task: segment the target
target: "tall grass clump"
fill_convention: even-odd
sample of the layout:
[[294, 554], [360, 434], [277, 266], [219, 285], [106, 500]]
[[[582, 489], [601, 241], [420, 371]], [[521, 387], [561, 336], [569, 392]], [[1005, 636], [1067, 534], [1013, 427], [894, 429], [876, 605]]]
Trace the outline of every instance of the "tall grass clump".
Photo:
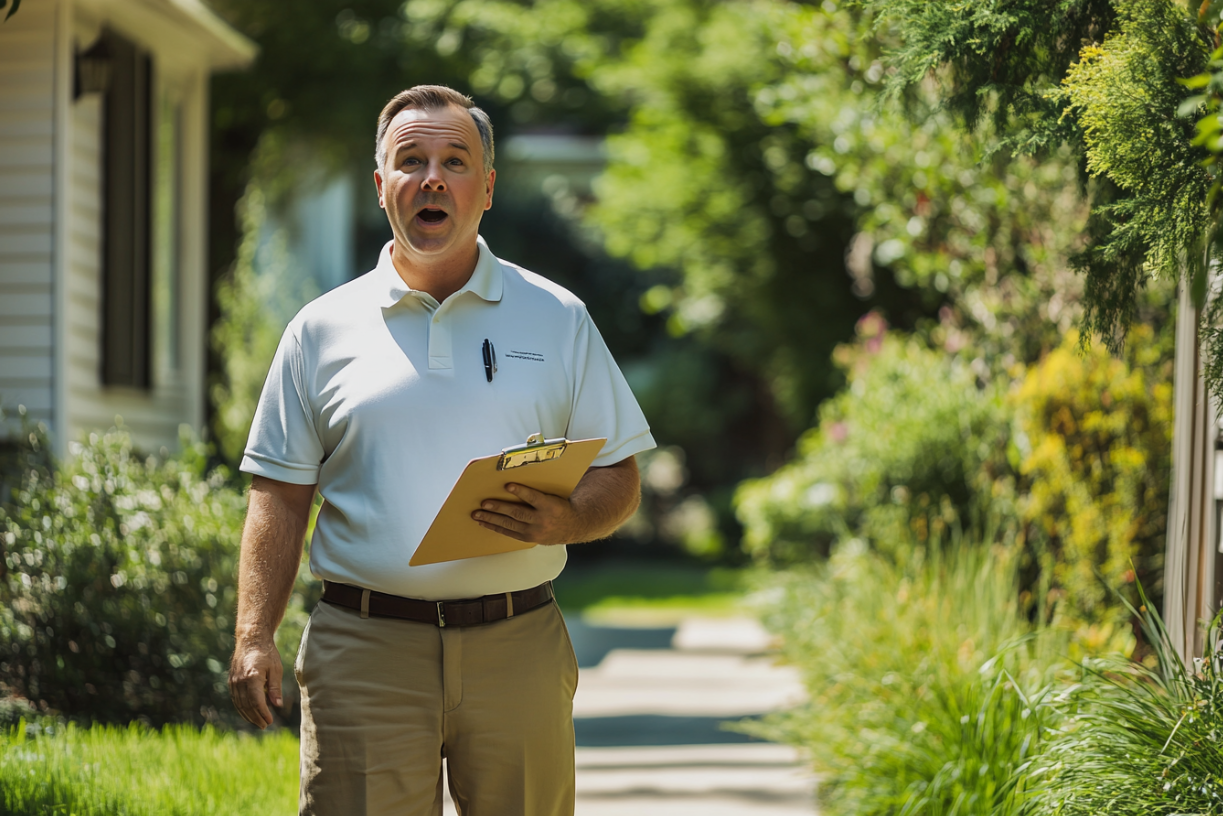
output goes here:
[[31, 733], [24, 722], [0, 735], [0, 813], [9, 816], [61, 813], [77, 816], [236, 816], [254, 813], [288, 815], [296, 812], [298, 745], [295, 736], [283, 730], [263, 736], [219, 732], [209, 727], [199, 730], [184, 726], [170, 726], [159, 732], [139, 725], [122, 728], [103, 725], [81, 730], [70, 725], [57, 734]]
[[1109, 816], [1195, 814], [1223, 814], [1223, 659], [1219, 651], [1222, 618], [1216, 618], [1207, 633], [1208, 656], [1194, 659], [1190, 668], [1180, 661], [1157, 613], [1144, 606], [1141, 613], [1153, 652], [1144, 663], [1108, 657], [1084, 661], [1081, 680], [1056, 700], [1065, 717], [1032, 770], [1035, 787], [1030, 813], [1045, 816], [1095, 816], [1106, 812]]
[[801, 669], [811, 698], [801, 708], [766, 719], [757, 731], [803, 748], [820, 776], [821, 811], [829, 816], [1015, 814], [1025, 798], [1024, 765], [1033, 758], [1051, 724], [1045, 700], [1065, 667], [1066, 636], [1051, 626], [1031, 623], [1020, 594], [1015, 557], [1002, 548], [960, 546], [916, 548], [888, 557], [851, 540], [835, 549], [830, 560], [807, 571], [793, 570], [775, 577], [765, 623], [783, 636], [787, 658]]

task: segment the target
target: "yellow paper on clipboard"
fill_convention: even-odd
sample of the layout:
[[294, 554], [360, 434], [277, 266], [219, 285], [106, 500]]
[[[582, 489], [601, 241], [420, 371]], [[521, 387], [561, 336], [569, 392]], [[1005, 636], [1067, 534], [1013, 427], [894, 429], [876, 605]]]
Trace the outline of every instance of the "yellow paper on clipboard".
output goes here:
[[505, 485], [512, 482], [522, 484], [542, 492], [568, 498], [606, 442], [605, 438], [571, 441], [564, 439], [544, 440], [541, 433], [531, 436], [525, 445], [508, 448], [498, 454], [470, 460], [409, 562], [410, 567], [532, 548], [534, 544], [516, 540], [484, 528], [471, 517], [485, 499], [519, 502], [517, 497], [505, 490]]

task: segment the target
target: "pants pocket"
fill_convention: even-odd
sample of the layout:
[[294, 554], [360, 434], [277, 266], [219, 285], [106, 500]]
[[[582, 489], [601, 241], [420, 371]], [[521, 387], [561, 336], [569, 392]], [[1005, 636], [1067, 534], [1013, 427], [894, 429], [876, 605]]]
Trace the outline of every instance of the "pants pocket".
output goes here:
[[554, 603], [552, 604], [554, 613], [558, 620], [570, 661], [571, 675], [571, 690], [575, 692], [579, 677], [579, 665], [568, 628], [565, 622], [564, 617], [558, 605]]

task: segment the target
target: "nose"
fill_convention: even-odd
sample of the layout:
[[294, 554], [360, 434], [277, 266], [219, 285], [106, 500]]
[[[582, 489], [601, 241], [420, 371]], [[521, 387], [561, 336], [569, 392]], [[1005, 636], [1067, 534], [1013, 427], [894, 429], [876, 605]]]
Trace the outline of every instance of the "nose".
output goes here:
[[422, 183], [422, 189], [426, 191], [438, 192], [442, 192], [446, 191], [446, 186], [444, 178], [441, 172], [441, 164], [437, 161], [430, 161], [427, 166], [426, 176]]

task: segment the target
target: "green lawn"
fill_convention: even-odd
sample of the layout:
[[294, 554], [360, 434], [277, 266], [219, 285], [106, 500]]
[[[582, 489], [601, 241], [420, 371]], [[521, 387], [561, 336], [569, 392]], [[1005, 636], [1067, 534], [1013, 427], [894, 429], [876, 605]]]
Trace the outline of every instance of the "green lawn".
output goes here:
[[695, 565], [624, 561], [567, 568], [554, 584], [559, 605], [569, 614], [580, 614], [590, 623], [614, 625], [670, 625], [689, 615], [723, 617], [741, 612], [746, 580], [744, 571]]
[[[172, 727], [157, 731], [141, 727], [68, 727], [56, 733], [28, 736], [24, 724], [0, 734], [0, 816], [44, 816], [229, 816], [292, 814], [296, 812], [299, 744], [291, 732], [256, 735]], [[614, 562], [568, 569], [555, 583], [558, 600], [568, 614], [581, 614], [588, 622], [622, 626], [669, 625], [688, 615], [724, 616], [740, 612], [746, 580], [743, 571], [689, 565], [642, 562]]]
[[223, 816], [296, 814], [298, 771], [298, 743], [293, 734], [283, 731], [261, 737], [171, 726], [160, 732], [141, 727], [119, 728], [98, 726], [88, 729], [67, 728], [55, 735], [26, 736], [24, 724], [0, 736], [0, 814], [7, 816], [42, 816], [47, 813], [74, 816]]

